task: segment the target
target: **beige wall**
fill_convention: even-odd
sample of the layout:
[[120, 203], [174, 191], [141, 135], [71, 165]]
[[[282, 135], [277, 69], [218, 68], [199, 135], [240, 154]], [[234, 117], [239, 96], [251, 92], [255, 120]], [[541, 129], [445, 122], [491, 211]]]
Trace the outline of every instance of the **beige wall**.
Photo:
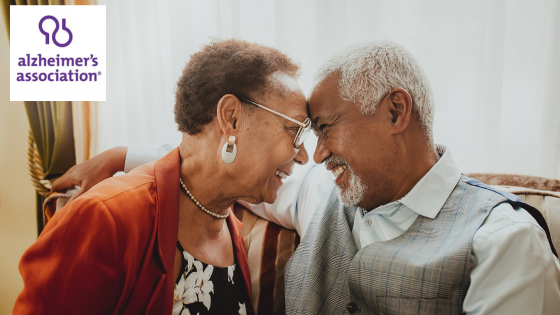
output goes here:
[[25, 110], [22, 102], [9, 102], [9, 44], [2, 16], [0, 13], [0, 315], [6, 315], [11, 313], [15, 299], [24, 286], [17, 267], [23, 252], [36, 240], [37, 236], [35, 206], [35, 194], [28, 175], [26, 165], [26, 158], [28, 123]]

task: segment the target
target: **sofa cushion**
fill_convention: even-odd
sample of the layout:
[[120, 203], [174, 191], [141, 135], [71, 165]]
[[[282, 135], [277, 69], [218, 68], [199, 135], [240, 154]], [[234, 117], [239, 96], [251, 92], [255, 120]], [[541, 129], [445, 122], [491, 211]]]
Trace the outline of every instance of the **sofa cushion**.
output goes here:
[[537, 190], [540, 190], [556, 192], [560, 192], [560, 180], [534, 176], [513, 174], [493, 173], [469, 173], [465, 175], [478, 180], [489, 185], [511, 186], [529, 188]]
[[242, 206], [236, 203], [234, 207], [234, 213], [244, 224], [241, 234], [244, 238], [248, 259], [252, 285], [252, 297], [254, 308], [257, 314], [285, 314], [284, 278], [285, 272], [285, 266], [299, 243], [299, 237], [295, 230], [286, 229], [276, 224], [263, 219], [257, 216]]

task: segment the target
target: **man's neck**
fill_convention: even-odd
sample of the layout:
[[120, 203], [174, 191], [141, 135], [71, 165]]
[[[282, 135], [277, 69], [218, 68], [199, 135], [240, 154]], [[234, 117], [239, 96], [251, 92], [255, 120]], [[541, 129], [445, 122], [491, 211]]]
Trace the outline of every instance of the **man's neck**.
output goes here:
[[390, 202], [393, 202], [401, 199], [409, 193], [414, 187], [431, 169], [435, 165], [439, 159], [438, 153], [431, 147], [426, 146], [421, 149], [409, 153], [406, 158], [410, 166], [410, 171], [406, 173], [399, 190], [396, 191]]

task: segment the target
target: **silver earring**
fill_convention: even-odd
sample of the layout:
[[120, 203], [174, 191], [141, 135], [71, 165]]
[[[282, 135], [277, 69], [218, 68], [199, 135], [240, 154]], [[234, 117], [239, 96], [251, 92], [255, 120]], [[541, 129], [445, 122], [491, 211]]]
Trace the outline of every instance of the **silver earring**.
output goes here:
[[222, 150], [222, 158], [225, 163], [228, 164], [232, 163], [235, 160], [237, 152], [237, 148], [235, 144], [235, 141], [236, 137], [234, 136], [229, 136], [228, 141], [223, 147]]

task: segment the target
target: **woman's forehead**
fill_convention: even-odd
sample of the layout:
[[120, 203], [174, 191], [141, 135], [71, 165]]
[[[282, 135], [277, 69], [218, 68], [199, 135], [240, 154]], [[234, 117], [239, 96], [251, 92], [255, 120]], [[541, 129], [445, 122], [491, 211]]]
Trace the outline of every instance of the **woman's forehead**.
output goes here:
[[271, 93], [269, 99], [270, 105], [264, 104], [262, 105], [268, 106], [272, 109], [298, 120], [303, 121], [307, 118], [307, 100], [296, 80], [290, 76], [282, 75], [283, 80], [274, 82], [274, 88], [277, 93]]
[[269, 79], [273, 85], [278, 85], [278, 88], [283, 89], [287, 91], [301, 91], [301, 87], [299, 85], [296, 78], [287, 74], [283, 72], [276, 72], [272, 74], [271, 74], [269, 78]]
[[302, 97], [291, 97], [284, 100], [284, 104], [282, 112], [286, 115], [301, 122], [308, 118], [307, 103], [306, 97], [302, 95]]

